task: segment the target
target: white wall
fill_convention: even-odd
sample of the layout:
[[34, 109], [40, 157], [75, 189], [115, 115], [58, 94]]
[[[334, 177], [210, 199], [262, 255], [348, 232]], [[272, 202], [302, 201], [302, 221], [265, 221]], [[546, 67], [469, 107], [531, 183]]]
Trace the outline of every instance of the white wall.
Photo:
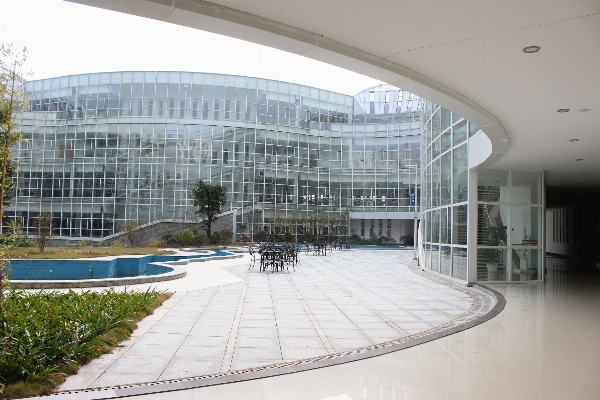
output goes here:
[[[392, 238], [399, 242], [401, 237], [407, 235], [414, 236], [414, 219], [392, 219]], [[361, 219], [350, 219], [350, 234], [356, 234], [361, 236]], [[370, 227], [371, 219], [365, 219], [365, 233], [364, 238], [370, 238]], [[379, 219], [373, 219], [374, 223], [374, 235], [379, 237]], [[383, 236], [387, 236], [387, 219], [382, 219], [383, 229]]]

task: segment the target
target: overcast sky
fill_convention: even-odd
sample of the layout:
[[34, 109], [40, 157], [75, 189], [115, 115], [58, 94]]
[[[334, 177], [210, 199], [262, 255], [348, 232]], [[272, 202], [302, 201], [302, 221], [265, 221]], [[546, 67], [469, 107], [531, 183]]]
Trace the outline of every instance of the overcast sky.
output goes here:
[[35, 73], [30, 79], [38, 79], [72, 74], [96, 72], [130, 70], [174, 70], [208, 72], [252, 76], [298, 83], [351, 95], [355, 94], [365, 88], [376, 85], [379, 81], [330, 65], [286, 52], [227, 37], [162, 22], [56, 0], [0, 0], [1, 39], [3, 43], [28, 46], [29, 55], [27, 67]]

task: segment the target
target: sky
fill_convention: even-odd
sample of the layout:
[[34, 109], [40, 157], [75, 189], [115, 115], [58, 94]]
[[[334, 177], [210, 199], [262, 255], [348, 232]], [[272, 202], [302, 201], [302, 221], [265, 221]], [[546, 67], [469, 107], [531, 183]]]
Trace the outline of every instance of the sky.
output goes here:
[[297, 83], [350, 95], [382, 82], [371, 78], [324, 63], [293, 54], [233, 38], [153, 20], [56, 0], [0, 0], [0, 38], [3, 43], [11, 43], [18, 46], [27, 46], [29, 55], [26, 69], [33, 72], [29, 80], [83, 73], [131, 70], [163, 70], [207, 72], [251, 76]]

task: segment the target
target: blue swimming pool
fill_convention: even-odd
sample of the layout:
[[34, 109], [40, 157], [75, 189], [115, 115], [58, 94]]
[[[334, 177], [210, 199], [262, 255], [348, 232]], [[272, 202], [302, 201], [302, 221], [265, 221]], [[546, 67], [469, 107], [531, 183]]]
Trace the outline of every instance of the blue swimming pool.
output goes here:
[[225, 251], [211, 249], [209, 254], [183, 255], [158, 255], [107, 257], [100, 259], [65, 259], [43, 260], [11, 260], [9, 267], [9, 280], [78, 280], [97, 279], [118, 278], [138, 276], [146, 276], [164, 274], [173, 270], [167, 266], [155, 264], [191, 259], [228, 256], [232, 254]]

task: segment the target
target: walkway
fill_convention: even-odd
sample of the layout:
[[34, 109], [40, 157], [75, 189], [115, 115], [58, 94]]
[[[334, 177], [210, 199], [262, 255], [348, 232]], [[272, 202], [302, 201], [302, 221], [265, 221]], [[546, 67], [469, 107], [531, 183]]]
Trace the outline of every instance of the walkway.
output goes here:
[[[182, 280], [160, 283], [178, 292], [151, 316], [142, 321], [130, 340], [110, 354], [93, 361], [67, 380], [60, 389], [65, 390], [115, 386], [175, 379], [240, 370], [322, 356], [326, 356], [413, 335], [450, 322], [474, 307], [473, 297], [463, 291], [454, 289], [415, 273], [407, 268], [412, 258], [412, 251], [335, 251], [331, 256], [301, 255], [301, 263], [293, 273], [260, 273], [257, 268], [248, 270], [249, 258], [215, 262], [211, 268], [207, 263], [189, 265], [190, 276]], [[204, 273], [218, 275], [208, 286], [204, 283], [197, 269], [205, 268]], [[225, 263], [229, 272], [222, 268], [215, 268], [216, 263]], [[223, 285], [209, 288], [218, 282], [220, 278]], [[195, 282], [200, 290], [191, 290]]]
[[600, 368], [600, 343], [597, 339], [600, 328], [600, 270], [576, 266], [564, 260], [548, 259], [547, 283], [534, 285], [490, 285], [495, 289], [503, 293], [507, 300], [505, 309], [494, 319], [470, 329], [401, 351], [359, 361], [287, 375], [181, 391], [138, 396], [142, 400], [151, 400], [200, 398], [204, 400], [278, 400], [282, 399], [323, 400], [424, 400], [428, 399], [443, 400], [459, 399], [470, 400], [562, 400], [566, 399], [583, 400], [600, 398], [600, 384], [597, 379]]

